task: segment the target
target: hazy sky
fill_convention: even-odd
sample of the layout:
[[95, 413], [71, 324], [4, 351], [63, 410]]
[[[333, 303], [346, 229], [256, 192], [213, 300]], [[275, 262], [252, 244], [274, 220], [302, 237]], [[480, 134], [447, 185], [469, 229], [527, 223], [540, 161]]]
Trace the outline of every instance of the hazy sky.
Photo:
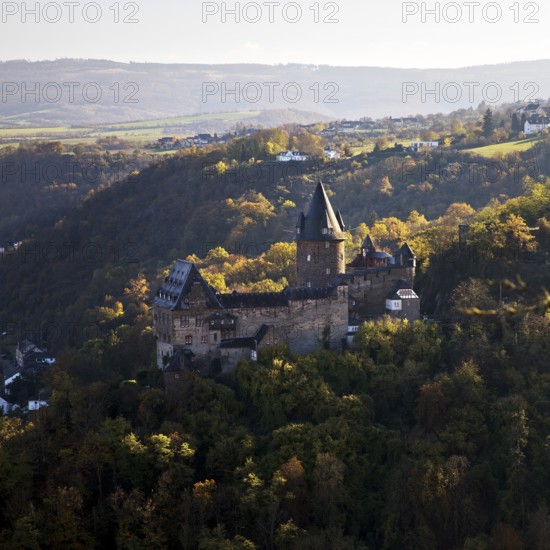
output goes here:
[[[550, 56], [550, 7], [540, 2], [507, 0], [503, 2], [441, 2], [437, 11], [435, 2], [403, 2], [395, 0], [342, 0], [335, 2], [301, 0], [297, 2], [201, 2], [197, 0], [158, 0], [81, 2], [65, 0], [54, 2], [32, 0], [25, 2], [0, 2], [0, 56], [2, 60], [16, 59], [95, 58], [130, 61], [193, 63], [302, 63], [356, 66], [426, 67], [455, 67], [546, 58]], [[240, 23], [229, 12], [240, 4]], [[37, 5], [39, 9], [39, 22], [31, 12]], [[439, 18], [436, 23], [434, 14], [425, 13], [435, 9]]]

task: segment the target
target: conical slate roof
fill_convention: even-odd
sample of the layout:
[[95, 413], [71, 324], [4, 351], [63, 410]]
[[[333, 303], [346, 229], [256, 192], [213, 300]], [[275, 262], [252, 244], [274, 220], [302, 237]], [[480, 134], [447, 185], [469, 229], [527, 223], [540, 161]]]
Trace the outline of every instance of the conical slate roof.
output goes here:
[[408, 244], [409, 243], [404, 243], [400, 249], [396, 252], [395, 256], [397, 256], [401, 255], [405, 257], [414, 258], [416, 257], [414, 253]]
[[297, 240], [319, 240], [324, 241], [331, 240], [340, 241], [345, 239], [344, 230], [344, 224], [339, 211], [335, 214], [324, 188], [322, 182], [319, 181], [312, 198], [308, 211], [306, 215], [301, 214], [298, 221], [297, 230]]
[[368, 252], [375, 252], [376, 248], [372, 239], [369, 234], [367, 235], [362, 244], [362, 249], [366, 250]]

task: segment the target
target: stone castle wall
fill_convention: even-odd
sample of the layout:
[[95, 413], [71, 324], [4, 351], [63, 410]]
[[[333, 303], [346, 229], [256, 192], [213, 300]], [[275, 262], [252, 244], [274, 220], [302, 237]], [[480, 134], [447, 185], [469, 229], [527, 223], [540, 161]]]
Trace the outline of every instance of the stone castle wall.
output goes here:
[[365, 317], [381, 315], [385, 313], [386, 297], [395, 287], [399, 280], [404, 280], [410, 283], [411, 287], [414, 281], [415, 267], [388, 267], [375, 270], [363, 271], [358, 270], [354, 273], [348, 273], [348, 284], [350, 299], [350, 309], [351, 319]]
[[334, 296], [324, 299], [291, 301], [289, 306], [264, 308], [237, 308], [221, 310], [236, 316], [235, 326], [222, 330], [211, 330], [206, 317], [219, 310], [208, 308], [206, 300], [199, 288], [194, 288], [190, 294], [188, 307], [175, 312], [154, 306], [155, 332], [157, 339], [157, 363], [162, 368], [162, 355], [171, 354], [173, 350], [185, 347], [191, 349], [198, 357], [210, 360], [220, 357], [219, 345], [222, 339], [254, 336], [263, 324], [274, 328], [269, 333], [262, 345], [275, 345], [282, 342], [287, 343], [294, 353], [307, 353], [320, 348], [320, 342], [325, 326], [331, 327], [330, 340], [331, 348], [336, 350], [341, 349], [341, 341], [346, 335], [348, 328], [348, 290], [346, 286], [337, 288]]

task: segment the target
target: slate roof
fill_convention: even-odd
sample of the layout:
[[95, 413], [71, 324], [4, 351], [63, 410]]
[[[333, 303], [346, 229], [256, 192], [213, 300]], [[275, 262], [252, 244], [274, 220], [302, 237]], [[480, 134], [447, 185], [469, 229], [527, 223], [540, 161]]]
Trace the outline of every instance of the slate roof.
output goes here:
[[531, 117], [526, 121], [530, 123], [528, 124], [537, 124], [539, 125], [550, 124], [550, 117], [544, 116], [541, 116], [537, 117]]
[[386, 298], [392, 300], [413, 299], [419, 299], [419, 297], [410, 286], [412, 285], [406, 281], [402, 279], [397, 282], [396, 286], [392, 292]]
[[175, 263], [170, 273], [162, 286], [158, 291], [153, 304], [169, 309], [176, 309], [181, 303], [184, 296], [188, 293], [195, 282], [202, 285], [210, 303], [210, 307], [217, 308], [222, 307], [213, 288], [208, 285], [194, 264], [184, 260], [178, 259]]
[[376, 248], [372, 239], [369, 234], [367, 235], [362, 244], [362, 248], [366, 250], [368, 252], [375, 252]]
[[412, 250], [408, 244], [409, 243], [404, 243], [400, 249], [396, 252], [394, 256], [400, 256], [400, 255], [405, 257], [414, 258], [415, 256], [414, 252]]
[[282, 292], [262, 293], [235, 293], [218, 295], [223, 308], [231, 309], [241, 308], [282, 307], [288, 307], [291, 301], [325, 299], [332, 295], [336, 292], [336, 287], [330, 287], [312, 288], [308, 287], [292, 288], [287, 287]]
[[303, 213], [299, 216], [296, 239], [301, 240], [326, 241], [340, 241], [345, 239], [344, 230], [345, 226], [341, 215], [339, 211], [335, 213], [331, 205], [323, 185], [321, 181], [319, 181], [312, 198], [307, 214], [304, 217]]
[[418, 295], [413, 291], [415, 290], [408, 288], [410, 289], [401, 289], [394, 292], [390, 293], [387, 298], [391, 300], [414, 299], [419, 299]]
[[268, 325], [263, 324], [253, 337], [242, 337], [222, 340], [220, 344], [220, 348], [229, 349], [240, 349], [245, 348], [255, 350], [257, 349], [258, 343], [259, 345], [267, 333], [269, 329]]
[[180, 372], [183, 370], [197, 371], [193, 364], [192, 360], [195, 355], [190, 349], [177, 349], [174, 353], [169, 362], [163, 372]]

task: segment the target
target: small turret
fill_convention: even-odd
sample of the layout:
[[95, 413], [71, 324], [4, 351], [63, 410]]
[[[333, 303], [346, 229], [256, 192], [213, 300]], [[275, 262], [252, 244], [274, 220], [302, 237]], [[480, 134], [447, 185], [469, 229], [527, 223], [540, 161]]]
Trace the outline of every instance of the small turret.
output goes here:
[[408, 244], [404, 243], [400, 249], [396, 252], [394, 256], [395, 264], [397, 266], [412, 267], [416, 267], [416, 256]]

